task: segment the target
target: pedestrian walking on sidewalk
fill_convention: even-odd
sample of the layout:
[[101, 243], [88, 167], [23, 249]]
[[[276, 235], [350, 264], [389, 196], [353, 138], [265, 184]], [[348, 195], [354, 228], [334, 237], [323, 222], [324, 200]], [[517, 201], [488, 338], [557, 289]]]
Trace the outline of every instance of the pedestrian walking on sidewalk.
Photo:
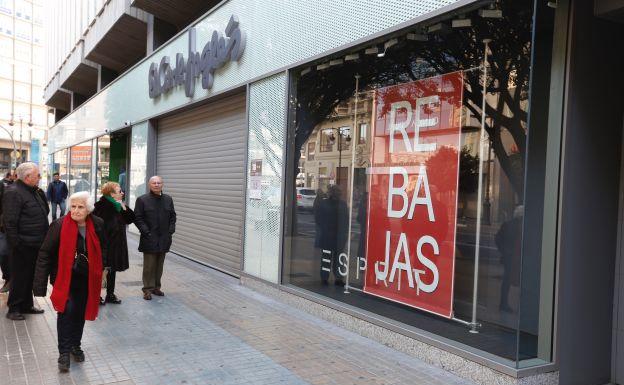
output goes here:
[[149, 179], [149, 192], [137, 198], [135, 205], [135, 223], [141, 234], [138, 250], [144, 253], [143, 276], [143, 298], [151, 301], [152, 295], [165, 296], [161, 289], [161, 283], [165, 254], [169, 251], [172, 241], [172, 236], [175, 231], [176, 215], [172, 199], [169, 195], [162, 193], [163, 181], [160, 176], [154, 176]]
[[70, 354], [76, 362], [83, 362], [86, 358], [81, 346], [85, 320], [95, 320], [98, 314], [103, 265], [106, 261], [106, 239], [103, 220], [90, 214], [94, 209], [93, 202], [87, 191], [72, 194], [69, 198], [69, 214], [60, 218], [52, 223], [39, 252], [34, 279], [34, 295], [42, 297], [46, 295], [48, 276], [53, 287], [50, 299], [57, 313], [57, 327], [59, 356], [58, 367], [61, 372], [67, 372], [70, 367]]
[[51, 204], [52, 216], [52, 220], [57, 220], [57, 207], [61, 208], [60, 209], [60, 216], [63, 216], [65, 214], [66, 206], [66, 199], [68, 195], [68, 189], [66, 183], [60, 180], [60, 176], [58, 172], [53, 173], [53, 180], [48, 186], [46, 196], [47, 194], [47, 199]]
[[5, 232], [9, 246], [9, 264], [11, 275], [11, 289], [9, 293], [7, 318], [14, 320], [25, 320], [24, 314], [40, 314], [45, 311], [34, 306], [33, 297], [33, 278], [38, 253], [49, 227], [48, 218], [48, 206], [37, 185], [40, 179], [38, 165], [27, 161], [16, 168], [18, 179], [15, 183], [5, 190], [2, 201], [3, 207], [2, 214]]
[[9, 254], [9, 248], [2, 220], [2, 199], [5, 189], [14, 183], [14, 174], [11, 172], [7, 172], [5, 176], [0, 183], [0, 268], [4, 282], [0, 289], [0, 293], [5, 293], [9, 291], [10, 283]]
[[134, 222], [135, 218], [134, 212], [130, 208], [125, 205], [123, 200], [124, 194], [119, 184], [115, 182], [108, 182], [103, 185], [101, 190], [102, 196], [95, 204], [95, 209], [93, 214], [104, 220], [104, 228], [107, 238], [107, 266], [108, 274], [106, 282], [106, 297], [100, 300], [100, 304], [103, 305], [107, 303], [120, 304], [121, 300], [114, 294], [115, 286], [116, 272], [126, 271], [129, 267], [129, 259], [126, 232], [126, 226]]

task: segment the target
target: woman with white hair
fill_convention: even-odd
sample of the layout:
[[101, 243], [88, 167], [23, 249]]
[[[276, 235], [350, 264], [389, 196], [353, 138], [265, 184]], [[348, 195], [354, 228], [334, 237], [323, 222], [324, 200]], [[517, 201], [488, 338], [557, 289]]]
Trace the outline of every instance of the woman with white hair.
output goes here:
[[58, 219], [52, 223], [39, 252], [33, 286], [34, 296], [46, 296], [48, 275], [53, 288], [50, 298], [55, 309], [58, 313], [57, 320], [58, 346], [59, 352], [58, 367], [61, 372], [67, 372], [70, 367], [70, 354], [76, 362], [84, 362], [85, 356], [81, 348], [81, 341], [85, 320], [95, 320], [98, 314], [103, 265], [106, 257], [106, 244], [103, 220], [90, 214], [94, 208], [93, 200], [87, 192], [78, 192], [71, 195], [68, 200], [69, 214]]

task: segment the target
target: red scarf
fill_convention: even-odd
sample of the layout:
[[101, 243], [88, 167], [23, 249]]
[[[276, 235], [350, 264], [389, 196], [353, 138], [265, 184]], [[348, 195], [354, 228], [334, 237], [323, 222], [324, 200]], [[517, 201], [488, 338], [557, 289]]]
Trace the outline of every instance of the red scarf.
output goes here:
[[[72, 219], [70, 214], [67, 214], [63, 221], [60, 234], [60, 240], [57, 275], [50, 298], [56, 311], [63, 313], [68, 299], [72, 273], [72, 268], [76, 251], [76, 246], [78, 235], [78, 227], [76, 222]], [[99, 298], [101, 290], [102, 270], [102, 256], [100, 243], [92, 219], [88, 216], [86, 222], [86, 236], [87, 250], [89, 262], [88, 285], [88, 296], [85, 314], [85, 320], [95, 320], [98, 314], [99, 306]]]

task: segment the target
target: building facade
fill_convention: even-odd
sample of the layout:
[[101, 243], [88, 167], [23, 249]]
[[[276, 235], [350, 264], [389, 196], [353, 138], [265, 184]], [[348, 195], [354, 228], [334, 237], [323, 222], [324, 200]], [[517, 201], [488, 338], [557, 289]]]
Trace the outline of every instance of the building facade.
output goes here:
[[30, 160], [44, 165], [47, 160], [46, 144], [48, 120], [48, 112], [43, 100], [44, 74], [43, 70], [44, 54], [44, 18], [42, 1], [18, 0], [2, 0], [0, 4], [0, 127], [0, 172], [2, 176], [21, 162]]
[[[73, 191], [96, 191], [107, 180], [120, 180], [131, 204], [145, 191], [148, 176], [159, 174], [176, 203], [178, 223], [173, 252], [237, 277], [246, 284], [284, 298], [289, 302], [480, 383], [624, 384], [622, 295], [619, 241], [622, 97], [618, 91], [623, 79], [617, 70], [621, 9], [611, 2], [474, 0], [261, 2], [256, 0], [192, 1], [109, 0], [100, 2], [71, 37], [70, 47], [47, 66], [46, 103], [58, 111], [49, 139], [51, 170], [59, 171]], [[72, 2], [57, 2], [49, 13], [69, 14]], [[65, 41], [65, 32], [59, 32], [56, 46]]]

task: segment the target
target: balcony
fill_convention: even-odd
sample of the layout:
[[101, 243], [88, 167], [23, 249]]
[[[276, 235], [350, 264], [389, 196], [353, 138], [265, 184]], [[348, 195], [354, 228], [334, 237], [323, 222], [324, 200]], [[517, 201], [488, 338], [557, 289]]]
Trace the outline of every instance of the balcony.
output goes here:
[[180, 30], [184, 29], [188, 25], [220, 2], [220, 0], [133, 0], [132, 6], [143, 10], [162, 20], [167, 22], [175, 26]]

